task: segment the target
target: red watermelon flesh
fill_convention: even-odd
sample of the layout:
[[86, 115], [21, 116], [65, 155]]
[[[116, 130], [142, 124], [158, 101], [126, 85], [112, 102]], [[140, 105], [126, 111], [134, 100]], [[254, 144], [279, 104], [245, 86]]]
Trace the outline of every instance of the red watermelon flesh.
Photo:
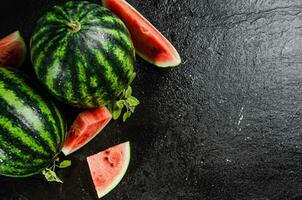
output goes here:
[[130, 145], [129, 141], [124, 143], [120, 144], [107, 149], [94, 155], [87, 157], [87, 160], [94, 185], [97, 192], [98, 197], [100, 198], [104, 196], [116, 187], [126, 173], [130, 160]]
[[134, 8], [124, 0], [103, 0], [103, 6], [109, 9], [121, 19], [125, 24], [130, 32], [137, 54], [147, 61], [157, 66], [162, 67], [170, 67], [179, 65], [181, 63], [181, 59], [177, 51], [173, 46], [153, 25]]
[[90, 109], [79, 114], [76, 118], [71, 127], [69, 131], [68, 136], [64, 144], [62, 151], [65, 155], [68, 155], [79, 149], [86, 144], [96, 136], [107, 124], [107, 123], [111, 120], [112, 116], [108, 109], [105, 107], [97, 107], [99, 108]]
[[24, 41], [19, 31], [15, 31], [15, 32], [8, 35], [0, 40], [0, 67], [7, 67], [5, 66], [12, 67], [18, 67], [22, 65], [25, 59], [26, 53], [26, 46]]

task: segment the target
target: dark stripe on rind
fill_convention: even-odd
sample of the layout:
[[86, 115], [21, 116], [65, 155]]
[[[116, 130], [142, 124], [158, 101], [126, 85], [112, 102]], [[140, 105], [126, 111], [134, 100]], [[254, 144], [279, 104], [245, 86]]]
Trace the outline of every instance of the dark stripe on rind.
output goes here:
[[[24, 133], [25, 134], [29, 137], [31, 141], [44, 150], [42, 152], [32, 149], [32, 145], [27, 145], [26, 149], [30, 149], [33, 151], [32, 154], [36, 154], [40, 156], [47, 157], [48, 157], [49, 153], [51, 152], [55, 153], [49, 146], [47, 142], [46, 142], [40, 137], [40, 133], [32, 129], [32, 127], [30, 127], [30, 125], [24, 123], [24, 121], [18, 115], [14, 110], [14, 107], [12, 107], [3, 102], [3, 104], [1, 101], [0, 106], [0, 107], [4, 108], [5, 105], [6, 107], [6, 112], [1, 113], [0, 117], [4, 117], [5, 118], [10, 119], [11, 122], [14, 122], [16, 129], [22, 129]], [[23, 127], [19, 126], [19, 124], [23, 124]], [[21, 139], [23, 139], [21, 138], [16, 138], [16, 140]], [[21, 140], [19, 141], [22, 142]]]
[[34, 91], [24, 83], [25, 83], [20, 77], [18, 78], [13, 76], [9, 76], [9, 73], [7, 73], [3, 72], [5, 76], [4, 78], [0, 72], [0, 80], [5, 80], [6, 88], [13, 91], [17, 94], [22, 96], [22, 100], [24, 100], [29, 107], [32, 108], [39, 117], [45, 128], [45, 132], [47, 132], [49, 137], [52, 138], [52, 141], [57, 144], [60, 142], [60, 137], [59, 132], [60, 132], [54, 123], [55, 121], [54, 117], [55, 118], [57, 116], [52, 115], [50, 106], [46, 104], [40, 96], [36, 95]]
[[[39, 79], [42, 77], [40, 77], [41, 75], [45, 76], [45, 74], [44, 74], [48, 68], [49, 64], [52, 64], [54, 61], [52, 52], [53, 53], [55, 53], [54, 49], [58, 43], [64, 42], [63, 38], [65, 37], [61, 35], [58, 35], [58, 36], [46, 45], [47, 46], [41, 47], [41, 50], [35, 50], [33, 49], [31, 57], [32, 59], [32, 61], [35, 71], [36, 74]], [[41, 69], [44, 72], [42, 73], [41, 74]]]
[[54, 124], [51, 124], [58, 129], [58, 132], [55, 133], [58, 138], [56, 148], [57, 146], [57, 152], [58, 154], [61, 149], [61, 148], [65, 141], [66, 137], [66, 128], [65, 119], [64, 121], [63, 117], [58, 109], [54, 104], [55, 103], [50, 102], [50, 103], [53, 107], [53, 109], [50, 109], [51, 115], [52, 115], [55, 122]]
[[50, 13], [52, 13], [58, 17], [58, 18], [62, 17], [61, 18], [68, 21], [70, 20], [70, 17], [68, 13], [64, 10], [62, 6], [57, 5], [55, 6], [51, 9]]
[[[60, 49], [56, 51], [53, 51], [52, 54], [51, 58], [54, 60], [58, 58], [55, 56], [53, 56], [60, 52], [56, 52], [59, 51], [65, 55], [61, 55], [61, 59], [59, 59], [61, 64], [60, 67], [60, 69], [56, 77], [54, 77], [54, 82], [52, 90], [53, 93], [54, 91], [56, 95], [60, 96], [65, 99], [66, 99], [65, 93], [66, 87], [65, 80], [71, 80], [69, 79], [65, 79], [68, 78], [66, 74], [70, 73], [69, 69], [67, 67], [68, 60], [72, 60], [74, 58], [70, 58], [68, 54], [67, 48], [69, 48], [70, 44], [68, 44], [69, 37], [66, 36], [65, 39], [65, 43], [63, 47], [63, 45], [59, 45], [64, 51]], [[46, 76], [42, 78], [42, 82], [44, 82], [45, 84], [45, 80]]]
[[83, 29], [81, 30], [84, 30], [84, 28], [89, 28], [91, 29], [93, 27], [101, 27], [105, 29], [113, 29], [117, 31], [119, 31], [125, 34], [128, 34], [128, 30], [126, 29], [125, 28], [122, 24], [116, 23], [112, 23], [96, 22], [86, 22], [84, 23], [83, 24]]
[[[107, 91], [108, 85], [106, 85], [107, 79], [106, 81], [105, 77], [101, 76], [103, 78], [98, 78], [97, 81], [97, 87], [94, 88], [90, 86], [89, 79], [89, 78], [86, 79], [86, 81], [85, 85], [87, 88], [88, 92], [87, 96], [89, 96], [93, 97], [91, 103], [86, 101], [84, 104], [101, 105], [99, 104], [103, 102], [99, 102], [96, 97], [100, 98], [102, 96], [105, 102], [109, 101], [108, 95], [109, 95]], [[98, 76], [98, 74], [102, 74], [102, 71], [98, 71], [97, 64], [93, 55], [88, 53], [84, 55], [85, 60], [81, 58], [81, 62], [83, 62], [85, 68], [84, 70], [86, 74], [86, 77], [91, 77], [93, 75]], [[78, 38], [79, 41], [77, 46], [80, 52], [87, 52], [88, 50], [86, 45], [85, 39], [81, 37]], [[89, 63], [95, 63], [95, 66], [92, 67], [87, 65]], [[103, 93], [101, 96], [99, 95]]]
[[[113, 71], [119, 79], [119, 83], [120, 81], [123, 85], [123, 87], [126, 87], [128, 83], [129, 79], [128, 74], [128, 70], [125, 70], [124, 68], [124, 64], [119, 61], [109, 50], [113, 48], [117, 48], [115, 45], [119, 46], [120, 45], [118, 41], [114, 39], [110, 40], [112, 41], [113, 40], [111, 48], [110, 48], [107, 50], [105, 50], [103, 46], [105, 46], [104, 43], [101, 42], [98, 46], [88, 46], [85, 48], [90, 49], [94, 49], [97, 47], [98, 50], [104, 57], [110, 65]], [[107, 82], [106, 87], [111, 88], [110, 85], [107, 80]], [[112, 91], [109, 91], [109, 94], [112, 94]], [[118, 47], [122, 49], [126, 47]], [[92, 62], [96, 62], [95, 60]]]
[[[89, 15], [94, 16], [94, 19], [101, 19], [103, 17], [107, 17], [107, 16], [112, 18], [114, 20], [118, 20], [120, 19], [109, 10], [106, 8], [102, 7], [98, 6], [100, 7], [96, 7], [99, 9], [94, 9], [93, 12], [90, 12]], [[89, 16], [88, 17], [89, 19]]]
[[59, 148], [57, 149], [61, 150], [62, 146], [63, 147], [65, 140], [67, 136], [67, 126], [65, 122], [65, 120], [61, 114], [57, 107], [54, 107], [54, 111], [53, 109], [52, 111], [56, 112], [52, 114], [55, 116], [59, 116], [56, 118], [55, 117], [56, 121], [56, 125], [61, 128], [59, 130], [63, 131], [62, 132], [62, 134], [60, 138], [61, 140], [60, 139], [60, 144], [58, 144]]
[[[43, 124], [45, 129], [45, 134], [48, 133], [49, 138], [51, 138], [54, 143], [58, 143], [57, 142], [59, 138], [57, 138], [56, 131], [55, 131], [53, 126], [50, 125], [52, 124], [51, 122], [46, 120], [46, 116], [39, 113], [43, 112], [37, 107], [36, 101], [35, 103], [33, 99], [30, 99], [30, 95], [23, 93], [20, 93], [23, 91], [17, 90], [20, 88], [14, 87], [7, 87], [8, 90], [12, 90], [19, 94], [19, 95], [21, 94], [22, 96], [22, 100], [23, 98], [27, 105], [25, 105], [29, 107], [34, 111], [32, 112], [36, 113], [39, 118]], [[44, 142], [43, 147], [46, 148], [45, 151], [52, 151], [50, 147]], [[34, 136], [39, 136], [40, 133], [37, 131], [32, 131], [33, 134], [34, 132]], [[56, 153], [54, 150], [53, 153]]]
[[44, 40], [40, 40], [40, 42], [32, 41], [31, 56], [34, 62], [40, 55], [43, 55], [48, 56], [46, 54], [48, 50], [53, 48], [57, 45], [60, 40], [65, 37], [63, 33], [61, 31], [59, 32], [49, 33], [51, 34], [47, 37], [48, 36], [44, 36], [45, 39]]
[[14, 177], [26, 177], [40, 173], [42, 170], [49, 166], [49, 165], [46, 164], [44, 165], [33, 167], [26, 168], [18, 167], [13, 167], [2, 165], [0, 165], [0, 174], [5, 176]]
[[79, 16], [79, 20], [83, 23], [91, 21], [93, 19], [98, 19], [98, 16], [95, 15], [98, 15], [102, 17], [104, 16], [113, 17], [113, 14], [106, 9], [102, 7], [98, 6], [100, 5], [95, 6], [91, 6], [91, 3], [90, 6], [88, 6], [84, 9], [88, 12], [80, 12]]
[[65, 27], [68, 22], [69, 24], [69, 20], [59, 16], [52, 12], [49, 12], [41, 18], [39, 19], [38, 23], [37, 23], [39, 27], [50, 26], [54, 26], [51, 28], [56, 28]]
[[[0, 163], [0, 167], [1, 165], [1, 164], [6, 166], [10, 168], [20, 168], [27, 169], [25, 168], [31, 169], [35, 167], [39, 168], [40, 169], [52, 163], [53, 161], [50, 159], [46, 160], [46, 159], [41, 160], [43, 159], [31, 158], [26, 160], [24, 159], [19, 159], [23, 154], [21, 156], [17, 156], [13, 154], [5, 159], [2, 159]], [[2, 164], [3, 163], [5, 164]]]
[[63, 37], [63, 35], [61, 35], [63, 30], [54, 30], [56, 31], [52, 31], [49, 33], [42, 33], [38, 35], [33, 35], [33, 37], [31, 39], [31, 47], [30, 52], [31, 50], [31, 56], [32, 56], [38, 53], [38, 54], [43, 52], [43, 48], [51, 41], [59, 37]]
[[17, 146], [14, 139], [11, 141], [12, 138], [9, 136], [8, 137], [1, 132], [5, 130], [0, 127], [0, 139], [1, 159], [0, 166], [2, 162], [8, 163], [6, 162], [13, 162], [18, 160], [26, 163], [30, 160], [31, 160], [31, 164], [36, 165], [40, 165], [44, 163], [49, 159], [51, 159], [51, 157], [41, 157], [25, 148], [20, 148], [20, 146]]
[[117, 95], [117, 91], [122, 90], [121, 88], [121, 84], [120, 77], [115, 74], [112, 67], [110, 63], [106, 58], [100, 51], [98, 48], [89, 48], [89, 51], [91, 55], [93, 55], [94, 60], [92, 61], [98, 65], [95, 66], [99, 73], [98, 79], [105, 79], [106, 81], [106, 90], [108, 91], [109, 99], [110, 100], [111, 100], [115, 99]]
[[[86, 74], [89, 75], [91, 72], [91, 74], [98, 75], [99, 78], [97, 79], [98, 83], [98, 89], [100, 92], [102, 91], [106, 93], [107, 94], [103, 97], [108, 97], [104, 99], [106, 101], [111, 100], [110, 94], [112, 94], [111, 82], [110, 81], [105, 75], [104, 77], [105, 72], [104, 69], [105, 69], [103, 65], [102, 67], [102, 63], [98, 63], [96, 56], [92, 51], [91, 53], [91, 49], [98, 48], [100, 47], [90, 46], [86, 43], [88, 42], [78, 43], [83, 45], [78, 45], [78, 46], [82, 53], [83, 51], [88, 52], [90, 52], [86, 54], [87, 63], [95, 63], [95, 66], [91, 69], [88, 70], [94, 70]], [[93, 43], [94, 45], [98, 45], [99, 44]], [[80, 38], [84, 41], [86, 41], [82, 38]], [[91, 41], [94, 42], [96, 41]]]
[[90, 3], [91, 2], [84, 1], [76, 2], [72, 2], [70, 1], [63, 5], [62, 8], [66, 13], [69, 13], [70, 18], [68, 19], [73, 20], [75, 20], [81, 22], [81, 19], [87, 15], [91, 10], [96, 8], [98, 6], [99, 8], [99, 5]]
[[[57, 59], [60, 60], [58, 57], [55, 57], [59, 52], [60, 51], [64, 52], [64, 56], [61, 55], [61, 57], [66, 57], [67, 52], [62, 50], [62, 49], [66, 48], [67, 44], [66, 40], [67, 38], [66, 37], [62, 37], [62, 38], [58, 43], [54, 43], [49, 47], [47, 48], [50, 50], [44, 51], [45, 55], [39, 64], [34, 62], [35, 71], [38, 78], [42, 83], [46, 83], [46, 78], [47, 72], [52, 66], [56, 61]], [[50, 91], [56, 95], [59, 95], [53, 90]], [[58, 46], [57, 50], [52, 48], [56, 46]], [[61, 61], [61, 65], [60, 68], [62, 68], [63, 63]], [[62, 73], [64, 72], [63, 69], [61, 69], [61, 74]]]
[[[73, 55], [74, 49], [74, 47], [72, 39], [75, 35], [76, 34], [69, 33], [67, 37], [67, 39], [66, 43], [68, 44], [65, 49], [65, 54], [60, 62], [64, 63], [61, 67], [59, 74], [54, 84], [54, 88], [57, 92], [71, 103], [73, 104], [74, 98], [78, 91], [78, 89], [73, 90], [72, 86], [74, 82], [72, 81], [76, 80], [76, 76], [77, 74], [75, 70], [77, 64], [75, 58], [71, 58], [68, 56], [69, 55]], [[66, 54], [68, 52], [67, 56]], [[65, 81], [68, 80], [70, 81]], [[58, 86], [60, 87], [55, 87]]]
[[[122, 83], [124, 88], [128, 86], [129, 79], [129, 75], [128, 71], [130, 71], [126, 69], [125, 64], [118, 59], [113, 53], [108, 53], [108, 50], [105, 54], [105, 58], [106, 56], [107, 60], [110, 60], [113, 71], [113, 72], [117, 74], [121, 83]], [[118, 48], [114, 45], [107, 44], [112, 48], [108, 48], [113, 50], [114, 48]]]
[[103, 9], [97, 9], [91, 10], [85, 18], [84, 17], [82, 21], [85, 25], [85, 23], [89, 23], [91, 26], [91, 27], [95, 26], [93, 24], [97, 23], [108, 24], [114, 25], [116, 27], [122, 27], [126, 28], [125, 24], [115, 15], [112, 12], [105, 8], [101, 8]]
[[[0, 102], [2, 106], [7, 111], [2, 114], [6, 114], [6, 112], [12, 112], [10, 113], [16, 117], [14, 118], [21, 120], [22, 124], [26, 125], [30, 131], [26, 131], [33, 133], [32, 135], [41, 138], [41, 143], [45, 147], [49, 147], [49, 151], [50, 150], [55, 153], [56, 151], [55, 145], [45, 130], [45, 124], [41, 121], [41, 117], [37, 110], [37, 104], [32, 104], [29, 102], [34, 102], [34, 98], [29, 98], [27, 102], [22, 95], [23, 94], [20, 89], [22, 87], [28, 87], [28, 96], [36, 97], [35, 92], [30, 88], [28, 86], [21, 75], [16, 72], [11, 71], [4, 68], [0, 70], [0, 99], [3, 99]], [[16, 77], [21, 80], [18, 84], [14, 81], [10, 81], [14, 78], [11, 77]]]
[[[116, 65], [113, 69], [117, 74], [121, 73], [122, 75], [122, 81], [123, 79], [126, 86], [128, 85], [129, 77], [129, 72], [133, 71], [134, 69], [135, 57], [133, 53], [134, 51], [134, 47], [129, 46], [126, 45], [128, 44], [123, 43], [122, 40], [118, 40], [114, 38], [112, 43], [110, 44], [111, 48], [109, 49], [118, 49], [122, 51], [123, 53], [124, 54], [122, 59], [126, 61], [125, 62], [124, 65], [122, 60], [115, 60], [119, 62], [118, 63], [122, 64], [123, 67], [118, 67], [118, 65]], [[131, 62], [128, 65], [127, 61]], [[128, 47], [128, 50], [127, 48]]]
[[[50, 160], [43, 160], [43, 162], [39, 163], [35, 163], [35, 161], [33, 160], [21, 161], [15, 160], [15, 158], [11, 157], [13, 158], [5, 160], [5, 164], [3, 165], [2, 166], [7, 166], [8, 168], [12, 168], [27, 169], [32, 171], [33, 172], [37, 170], [41, 169], [49, 165], [52, 161]], [[1, 166], [1, 163], [0, 165]], [[34, 169], [36, 170], [33, 170]]]
[[[90, 81], [88, 77], [91, 77], [91, 74], [95, 74], [94, 75], [98, 73], [94, 67], [92, 69], [89, 65], [88, 67], [87, 58], [87, 57], [79, 53], [76, 53], [75, 58], [78, 62], [79, 70], [81, 70], [83, 75], [88, 78], [82, 79], [84, 80], [79, 80], [80, 84], [79, 86], [81, 90], [82, 90], [86, 90], [86, 92], [84, 91], [83, 92], [81, 91], [81, 97], [80, 95], [81, 100], [81, 104], [85, 105], [89, 107], [95, 107], [95, 105], [105, 104], [105, 102], [100, 102], [94, 98], [96, 90], [96, 88], [92, 88], [91, 84], [90, 86]], [[108, 95], [105, 91], [102, 96], [105, 100], [106, 99]], [[98, 85], [99, 91], [104, 91], [105, 88], [101, 89], [103, 87]], [[78, 46], [77, 51], [77, 52], [81, 52], [81, 46]]]
[[[99, 9], [100, 6], [95, 4], [92, 4], [86, 1], [85, 4], [83, 2], [79, 7], [78, 5], [77, 12], [79, 16], [79, 22], [82, 22], [83, 19], [87, 17], [88, 14], [92, 12], [96, 9]], [[85, 10], [86, 12], [83, 11]]]
[[55, 30], [62, 29], [66, 30], [67, 28], [66, 24], [70, 22], [67, 21], [45, 21], [42, 23], [38, 24], [37, 29], [38, 30], [39, 30], [44, 27], [46, 27], [52, 30], [52, 31]]
[[45, 168], [51, 164], [51, 161], [48, 162], [44, 161], [45, 162], [37, 165], [32, 164], [32, 162], [29, 162], [29, 160], [26, 162], [19, 161], [21, 162], [10, 160], [12, 161], [6, 161], [5, 164], [1, 165], [0, 163], [0, 168], [2, 168], [2, 170], [0, 170], [0, 173], [4, 173], [6, 172], [18, 170], [21, 176], [22, 173], [23, 175], [30, 174]]
[[88, 84], [88, 79], [89, 75], [87, 78], [86, 71], [87, 67], [86, 66], [84, 66], [88, 64], [84, 62], [85, 58], [84, 57], [78, 47], [75, 50], [74, 59], [78, 60], [76, 65], [78, 70], [77, 78], [76, 82], [78, 82], [78, 84], [74, 85], [74, 87], [78, 86], [80, 102], [82, 102], [88, 106], [88, 107], [92, 107], [93, 105], [91, 102], [91, 96], [88, 95], [88, 91], [92, 92], [91, 91], [91, 87], [89, 83]]
[[[109, 49], [104, 51], [102, 52], [103, 56], [105, 52], [109, 52], [109, 50], [113, 50], [117, 48], [122, 51], [124, 55], [123, 60], [128, 61], [130, 61], [130, 65], [121, 62], [112, 55], [112, 51], [108, 54], [106, 53], [107, 57], [106, 55], [108, 61], [111, 60], [115, 62], [114, 65], [111, 64], [113, 71], [117, 76], [124, 86], [128, 86], [129, 75], [129, 71], [133, 71], [133, 67], [135, 60], [134, 48], [132, 45], [130, 46], [123, 40], [119, 38], [118, 38], [111, 34], [107, 34], [107, 36], [111, 43], [107, 42], [105, 43], [111, 44]], [[100, 34], [101, 33], [96, 30], [90, 30], [93, 32], [92, 35]], [[101, 49], [104, 45], [105, 47], [104, 42], [98, 49]], [[132, 44], [130, 39], [129, 37], [130, 44]], [[112, 58], [110, 60], [109, 56], [110, 57]], [[104, 31], [106, 34], [105, 30]]]
[[[70, 1], [61, 6], [63, 10], [67, 13], [69, 12], [73, 12], [78, 11], [77, 14], [77, 15], [86, 11], [86, 9], [83, 9], [85, 5], [87, 9], [87, 5], [93, 4], [86, 1]], [[81, 10], [82, 9], [84, 10]]]
[[100, 35], [102, 32], [103, 37], [106, 35], [109, 39], [114, 38], [112, 39], [119, 40], [117, 41], [123, 45], [120, 46], [124, 46], [121, 48], [126, 49], [128, 49], [132, 51], [134, 50], [134, 48], [130, 35], [127, 33], [122, 32], [118, 31], [113, 28], [109, 29], [109, 28], [98, 27], [94, 26], [96, 27], [89, 27], [91, 28], [84, 27], [83, 30], [85, 30], [87, 32], [93, 32], [95, 36], [96, 35]]
[[42, 26], [44, 27], [39, 26], [34, 33], [31, 38], [31, 42], [34, 46], [39, 43], [42, 39], [47, 40], [51, 39], [55, 36], [61, 33], [64, 29], [62, 28], [57, 28], [53, 29], [52, 26]]
[[[80, 97], [84, 96], [79, 88], [83, 84], [84, 84], [80, 79], [81, 74], [79, 73], [80, 71], [78, 62], [79, 62], [78, 58], [76, 57], [77, 55], [76, 51], [78, 50], [76, 47], [76, 45], [69, 45], [66, 50], [67, 51], [72, 55], [74, 56], [73, 59], [67, 59], [67, 65], [70, 66], [72, 66], [67, 70], [71, 73], [70, 76], [72, 76], [68, 79], [66, 80], [71, 80], [72, 84], [72, 92], [71, 90], [72, 95], [75, 99], [73, 101], [77, 102], [77, 98]], [[69, 37], [69, 44], [77, 44], [77, 41], [79, 37], [79, 34], [74, 34]], [[84, 99], [80, 100], [83, 101]]]
[[12, 113], [7, 112], [1, 114], [0, 117], [10, 119], [11, 122], [14, 122], [16, 129], [22, 129], [25, 134], [30, 138], [33, 143], [40, 144], [40, 147], [44, 150], [43, 153], [32, 148], [33, 147], [29, 144], [30, 145], [25, 144], [21, 137], [20, 139], [9, 132], [12, 131], [1, 126], [0, 127], [1, 137], [6, 141], [12, 145], [18, 147], [23, 150], [23, 151], [29, 155], [33, 155], [36, 158], [40, 158], [47, 159], [52, 158], [48, 155], [50, 155], [49, 151], [48, 151], [46, 146], [48, 146], [38, 137], [34, 137], [34, 134], [30, 131], [33, 131], [26, 126], [19, 127], [18, 124], [24, 124], [21, 120], [17, 118], [13, 119], [12, 114]]
[[65, 28], [65, 25], [70, 21], [69, 19], [70, 17], [64, 12], [60, 6], [54, 6], [51, 11], [47, 12], [46, 14], [39, 18], [39, 19], [37, 22], [37, 26], [36, 26], [34, 34], [37, 34], [39, 30], [44, 28], [46, 27], [50, 28], [51, 26], [52, 30], [55, 30], [61, 28]]

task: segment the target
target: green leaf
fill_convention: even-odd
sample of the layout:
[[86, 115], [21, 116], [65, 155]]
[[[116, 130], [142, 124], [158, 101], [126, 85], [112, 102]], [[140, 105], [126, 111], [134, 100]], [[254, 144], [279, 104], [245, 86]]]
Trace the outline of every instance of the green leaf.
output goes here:
[[123, 122], [124, 122], [131, 116], [131, 112], [129, 111], [128, 111], [124, 113], [123, 116]]
[[120, 100], [115, 103], [118, 108], [121, 109], [124, 107], [124, 100]]
[[130, 75], [130, 79], [129, 84], [132, 83], [136, 76], [136, 73], [134, 72]]
[[127, 98], [126, 102], [130, 105], [128, 106], [134, 107], [138, 105], [139, 105], [140, 102], [139, 101], [136, 97], [132, 96], [128, 97], [130, 98]]
[[122, 108], [118, 109], [117, 109], [113, 111], [112, 116], [114, 120], [118, 119], [121, 114]]
[[135, 107], [130, 107], [128, 108], [131, 113], [134, 113], [135, 109]]
[[52, 182], [54, 182], [63, 183], [61, 179], [58, 177], [54, 171], [48, 168], [47, 168], [43, 170], [42, 173], [45, 177], [47, 181]]
[[111, 114], [113, 112], [115, 103], [114, 102], [110, 102], [110, 104], [109, 102], [107, 106], [106, 106], [110, 112]]
[[71, 166], [71, 161], [69, 160], [65, 160], [61, 162], [58, 167], [61, 168], [66, 168], [70, 166]]
[[129, 86], [125, 92], [125, 95], [124, 96], [126, 99], [130, 97], [132, 93], [132, 88]]

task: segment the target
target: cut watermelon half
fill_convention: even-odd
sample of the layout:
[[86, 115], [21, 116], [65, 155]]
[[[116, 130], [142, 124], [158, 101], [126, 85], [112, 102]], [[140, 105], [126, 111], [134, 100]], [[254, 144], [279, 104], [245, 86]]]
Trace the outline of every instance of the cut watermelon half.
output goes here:
[[26, 54], [26, 46], [24, 41], [19, 31], [15, 31], [15, 32], [8, 35], [0, 40], [0, 67], [20, 67], [24, 62]]
[[87, 160], [92, 178], [98, 197], [100, 198], [104, 196], [117, 186], [125, 174], [127, 170], [130, 160], [130, 145], [129, 141], [124, 143], [120, 144], [107, 149], [94, 155], [87, 157]]
[[76, 118], [71, 127], [69, 131], [68, 136], [66, 140], [62, 149], [62, 152], [66, 155], [68, 155], [74, 152], [82, 147], [95, 137], [108, 123], [111, 120], [112, 116], [108, 109], [105, 107], [100, 107], [92, 109], [80, 113]]
[[174, 47], [154, 26], [134, 8], [128, 3], [124, 0], [103, 0], [103, 6], [109, 9], [121, 19], [125, 24], [130, 32], [137, 54], [147, 61], [157, 66], [162, 67], [170, 67], [179, 65], [181, 63], [181, 59], [177, 51]]

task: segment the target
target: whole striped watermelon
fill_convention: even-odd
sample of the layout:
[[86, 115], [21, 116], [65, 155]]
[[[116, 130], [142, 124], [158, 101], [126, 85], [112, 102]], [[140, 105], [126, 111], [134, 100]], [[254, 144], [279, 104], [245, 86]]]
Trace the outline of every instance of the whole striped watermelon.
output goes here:
[[135, 74], [133, 66], [135, 61], [135, 50], [128, 31], [123, 22], [110, 11], [99, 5], [90, 3], [86, 1], [71, 1], [61, 5], [55, 6], [48, 12], [38, 20], [36, 28], [31, 39], [31, 57], [37, 77], [49, 90], [53, 94], [59, 99], [67, 103], [77, 107], [94, 107], [108, 104], [116, 100], [123, 90], [129, 86], [135, 77]]
[[18, 72], [10, 69], [0, 68], [0, 150], [0, 174], [13, 177], [20, 177], [29, 176], [40, 172], [45, 168], [51, 166], [61, 150], [64, 141], [66, 137], [66, 131], [65, 124], [60, 113], [53, 103], [39, 95], [36, 90], [32, 89], [26, 78]]

